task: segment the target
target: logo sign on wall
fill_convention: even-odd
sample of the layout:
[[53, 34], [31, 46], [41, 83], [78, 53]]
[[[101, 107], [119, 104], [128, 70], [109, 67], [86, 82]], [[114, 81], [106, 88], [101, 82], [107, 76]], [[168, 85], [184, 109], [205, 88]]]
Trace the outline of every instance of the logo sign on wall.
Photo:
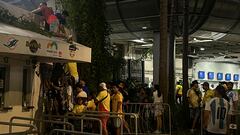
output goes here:
[[79, 50], [76, 46], [76, 44], [72, 44], [70, 45], [69, 46], [70, 56], [73, 57], [74, 57], [77, 50]]
[[223, 73], [217, 73], [217, 80], [223, 80]]
[[233, 76], [234, 81], [239, 81], [239, 74], [234, 74], [234, 78]]
[[203, 71], [199, 71], [198, 74], [198, 78], [201, 79], [205, 79], [205, 72]]
[[51, 43], [50, 41], [47, 45], [47, 51], [48, 55], [52, 56], [61, 57], [62, 57], [62, 52], [60, 51], [58, 51], [58, 46], [57, 42], [53, 41]]
[[229, 73], [225, 74], [225, 79], [226, 81], [230, 81], [231, 79], [231, 75], [232, 74]]
[[41, 44], [39, 43], [35, 40], [31, 40], [30, 42], [28, 41], [26, 41], [26, 46], [29, 47], [29, 48], [32, 53], [35, 53], [39, 50], [37, 49], [41, 49]]
[[208, 72], [208, 79], [213, 80], [214, 78], [214, 72]]
[[9, 48], [10, 50], [14, 50], [16, 48], [18, 40], [12, 37], [13, 38], [9, 38], [5, 43], [1, 42], [0, 43], [5, 46]]

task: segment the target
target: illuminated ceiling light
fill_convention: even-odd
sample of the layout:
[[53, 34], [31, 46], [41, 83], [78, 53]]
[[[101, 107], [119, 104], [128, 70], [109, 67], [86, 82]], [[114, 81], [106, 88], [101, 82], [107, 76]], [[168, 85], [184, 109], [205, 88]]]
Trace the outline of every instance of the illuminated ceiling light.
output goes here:
[[201, 51], [204, 51], [206, 49], [204, 48], [200, 48]]
[[144, 41], [144, 38], [139, 39], [142, 41]]
[[144, 44], [140, 46], [144, 47], [150, 47], [154, 45], [152, 44]]
[[141, 28], [144, 30], [146, 30], [148, 28], [145, 26]]
[[142, 40], [137, 39], [133, 40], [130, 40], [137, 43], [147, 43], [143, 41], [145, 40], [144, 39]]

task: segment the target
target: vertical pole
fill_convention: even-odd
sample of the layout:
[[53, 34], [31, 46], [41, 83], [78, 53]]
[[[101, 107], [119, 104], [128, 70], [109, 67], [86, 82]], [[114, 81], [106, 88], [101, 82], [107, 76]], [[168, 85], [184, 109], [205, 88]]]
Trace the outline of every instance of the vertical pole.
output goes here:
[[131, 79], [131, 59], [128, 59], [127, 69], [128, 71], [128, 79], [132, 80]]
[[188, 22], [189, 14], [188, 7], [189, 9], [189, 0], [184, 0], [184, 11], [183, 28], [183, 57], [183, 61], [182, 65], [183, 69], [183, 100], [184, 109], [183, 110], [183, 115], [186, 119], [186, 121], [184, 121], [183, 120], [182, 125], [188, 125], [190, 123], [189, 112], [187, 100], [187, 90], [189, 89], [188, 82], [188, 36], [189, 36], [188, 32], [189, 26]]
[[175, 102], [175, 40], [174, 23], [174, 0], [171, 0], [171, 7], [170, 18], [169, 23], [170, 21], [169, 28], [169, 51], [168, 49], [169, 53], [169, 103], [172, 108], [173, 108], [175, 104], [174, 100]]
[[143, 60], [141, 61], [142, 71], [142, 84], [146, 83], [145, 82], [145, 61]]
[[160, 89], [163, 93], [163, 98], [165, 103], [169, 102], [168, 101], [168, 92], [169, 88], [168, 75], [168, 1], [166, 0], [160, 0], [160, 48], [159, 53], [160, 51], [159, 74], [159, 81]]
[[188, 25], [189, 11], [188, 12], [189, 4], [189, 0], [184, 0], [184, 13], [183, 30], [183, 61], [182, 65], [183, 69], [183, 98], [184, 98], [183, 102], [185, 106], [186, 108], [187, 106], [187, 101], [186, 103], [187, 96], [186, 98], [187, 94], [187, 91], [189, 87], [188, 84], [188, 35], [189, 37], [188, 30], [189, 28], [188, 27], [189, 23]]

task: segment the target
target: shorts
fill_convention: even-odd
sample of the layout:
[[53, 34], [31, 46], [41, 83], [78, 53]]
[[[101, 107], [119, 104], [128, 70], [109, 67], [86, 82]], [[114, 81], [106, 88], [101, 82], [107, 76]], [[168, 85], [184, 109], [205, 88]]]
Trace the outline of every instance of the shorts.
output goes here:
[[105, 116], [100, 116], [99, 119], [101, 120], [102, 124], [102, 128], [105, 129], [107, 128], [107, 123], [109, 118], [109, 114], [106, 113], [109, 112], [109, 111], [105, 109], [102, 103], [99, 103], [99, 111], [102, 112], [107, 112], [103, 114], [105, 114]]
[[201, 113], [200, 108], [190, 108], [190, 118], [193, 119], [198, 119], [199, 118]]
[[154, 115], [155, 117], [161, 115], [162, 115], [163, 111], [163, 107], [161, 103], [156, 103], [155, 106]]
[[117, 117], [113, 119], [113, 123], [115, 128], [119, 128], [121, 126], [122, 120], [120, 117]]
[[110, 116], [102, 116], [98, 119], [100, 119], [102, 123], [102, 127], [103, 129], [107, 128], [107, 124], [109, 117]]

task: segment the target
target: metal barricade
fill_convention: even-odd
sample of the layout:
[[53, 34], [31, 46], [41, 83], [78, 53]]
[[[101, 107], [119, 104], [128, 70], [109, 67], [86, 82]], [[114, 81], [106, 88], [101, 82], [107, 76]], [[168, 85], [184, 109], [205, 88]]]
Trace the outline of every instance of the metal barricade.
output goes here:
[[[171, 119], [171, 112], [170, 105], [166, 103], [157, 104], [151, 103], [127, 103], [123, 105], [124, 114], [125, 113], [137, 113], [139, 117], [138, 126], [138, 133], [141, 134], [149, 134], [153, 132], [154, 131], [153, 127], [155, 126], [154, 123], [156, 107], [160, 105], [161, 107], [162, 105], [162, 117], [163, 133], [167, 134], [166, 133], [171, 135], [172, 134]], [[166, 121], [165, 117], [166, 118], [167, 116], [168, 120]], [[130, 121], [128, 120], [130, 123], [131, 126], [131, 119]], [[163, 124], [166, 123], [168, 124]], [[166, 126], [167, 125], [169, 126]]]
[[[72, 115], [74, 116], [67, 116], [73, 113], [68, 113], [64, 116], [60, 115], [44, 115], [45, 119], [46, 117], [57, 118], [62, 118], [64, 122], [66, 122], [70, 119], [79, 120], [81, 120], [81, 125], [85, 124], [84, 123], [84, 120], [97, 121], [99, 124], [99, 131], [100, 133], [97, 135], [101, 134], [99, 135], [102, 135], [102, 123], [100, 119], [96, 118], [91, 118], [83, 116], [81, 117], [82, 116], [78, 116]], [[83, 128], [81, 126], [81, 131], [79, 132], [83, 132]], [[66, 130], [65, 126], [63, 130]], [[84, 133], [86, 133], [85, 131]]]
[[[80, 114], [79, 115], [83, 117], [96, 117], [109, 116], [111, 118], [119, 118], [121, 121], [121, 134], [124, 134], [123, 130], [124, 126], [123, 123], [124, 125], [125, 119], [124, 121], [124, 116], [128, 115], [129, 116], [135, 119], [134, 122], [135, 120], [135, 125], [134, 123], [135, 128], [135, 132], [131, 133], [131, 132], [127, 134], [133, 134], [137, 135], [138, 133], [138, 123], [137, 125], [138, 121], [138, 117], [137, 114], [133, 113], [124, 113], [108, 112], [92, 111], [85, 111], [87, 112], [83, 112]], [[66, 115], [74, 115], [73, 113], [69, 113]], [[82, 126], [81, 128], [83, 128]]]
[[[16, 123], [8, 122], [4, 122], [0, 121], [0, 125], [8, 125], [9, 127], [12, 126], [24, 127], [28, 127], [29, 129], [29, 130], [22, 132], [15, 133], [9, 132], [9, 134], [23, 134], [21, 133], [28, 134], [32, 134], [37, 133], [38, 135], [37, 128], [37, 127], [31, 124]], [[6, 134], [5, 132], [4, 134]], [[33, 130], [34, 129], [36, 130]]]
[[[122, 113], [112, 112], [108, 112], [92, 111], [86, 111], [88, 112], [83, 112], [84, 115], [89, 116], [100, 116], [104, 114], [106, 115], [110, 115], [110, 118], [118, 118], [122, 117], [121, 122], [121, 134], [125, 134], [123, 129], [124, 127], [124, 123], [126, 122], [125, 120], [125, 116], [129, 116], [129, 117], [134, 119], [134, 124], [135, 130], [132, 131], [135, 131], [131, 133], [131, 130], [130, 133], [126, 133], [129, 134], [133, 134], [137, 135], [138, 133], [138, 116], [139, 118], [138, 114], [134, 113]], [[96, 115], [93, 115], [94, 114]]]
[[[71, 130], [74, 131], [74, 127], [71, 123], [67, 122], [56, 121], [50, 120], [35, 119], [31, 118], [23, 117], [14, 116], [10, 119], [10, 123], [13, 123], [14, 120], [22, 120], [33, 121], [37, 121], [43, 123], [50, 123], [55, 124], [66, 125], [70, 126]], [[10, 124], [9, 129], [9, 133], [12, 133], [12, 127]]]
[[91, 133], [83, 132], [75, 131], [60, 129], [53, 129], [50, 133], [49, 135], [52, 135], [54, 133], [68, 133], [72, 135], [72, 134], [83, 135], [98, 135], [100, 134]]

